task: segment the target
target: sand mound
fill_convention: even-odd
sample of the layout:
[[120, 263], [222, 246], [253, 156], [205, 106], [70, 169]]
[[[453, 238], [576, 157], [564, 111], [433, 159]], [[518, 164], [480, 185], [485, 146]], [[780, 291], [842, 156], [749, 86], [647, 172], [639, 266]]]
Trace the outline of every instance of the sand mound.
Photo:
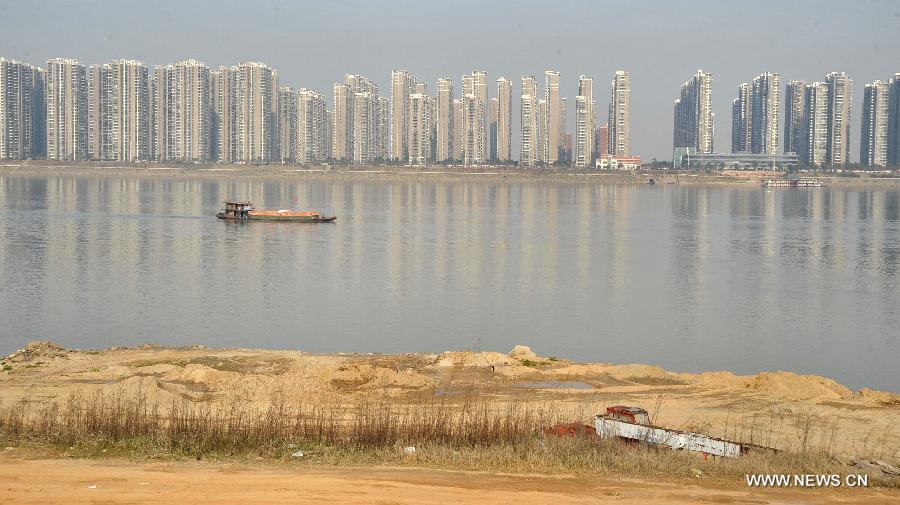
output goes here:
[[395, 387], [408, 388], [419, 388], [431, 385], [434, 380], [410, 369], [403, 371], [398, 371], [394, 369], [366, 364], [350, 364], [339, 367], [331, 376], [331, 385], [339, 389], [361, 389]]
[[514, 359], [518, 360], [543, 361], [543, 359], [531, 350], [528, 346], [522, 345], [516, 345], [508, 354], [508, 356]]
[[16, 362], [29, 362], [40, 358], [47, 359], [51, 359], [59, 357], [65, 357], [69, 354], [66, 349], [51, 341], [33, 341], [26, 344], [25, 348], [17, 351], [6, 357], [3, 361]]
[[575, 364], [570, 364], [553, 370], [554, 374], [562, 376], [583, 376], [587, 377], [601, 375], [608, 375], [613, 366], [606, 364]]
[[439, 355], [435, 361], [434, 365], [438, 367], [485, 367], [501, 365], [519, 365], [518, 361], [506, 355], [496, 352], [446, 352]]
[[790, 372], [764, 372], [757, 375], [748, 377], [745, 383], [745, 388], [762, 393], [780, 398], [798, 400], [821, 400], [846, 398], [852, 396], [853, 392], [846, 387], [833, 380], [818, 376], [800, 375]]
[[175, 365], [166, 363], [157, 364], [137, 367], [134, 369], [135, 375], [159, 375], [163, 374], [179, 369], [179, 367]]
[[725, 371], [717, 371], [715, 372], [704, 372], [698, 375], [686, 374], [686, 376], [697, 379], [704, 385], [718, 387], [741, 387], [744, 385], [745, 379], [731, 372]]
[[244, 377], [240, 374], [222, 371], [200, 364], [189, 364], [182, 368], [177, 367], [165, 373], [164, 378], [169, 381], [174, 381], [192, 383], [205, 384], [217, 387], [217, 388], [233, 379]]
[[635, 364], [626, 364], [622, 365], [616, 365], [610, 368], [608, 373], [617, 378], [625, 379], [639, 377], [657, 378], [660, 379], [674, 378], [676, 374], [667, 371], [659, 366]]
[[869, 399], [884, 405], [900, 405], [900, 394], [882, 391], [874, 390], [867, 388], [865, 388], [859, 391], [858, 395], [864, 398]]
[[79, 375], [85, 378], [99, 380], [105, 380], [109, 381], [114, 380], [119, 380], [136, 375], [131, 367], [120, 365], [113, 365], [107, 367], [89, 370], [82, 373]]

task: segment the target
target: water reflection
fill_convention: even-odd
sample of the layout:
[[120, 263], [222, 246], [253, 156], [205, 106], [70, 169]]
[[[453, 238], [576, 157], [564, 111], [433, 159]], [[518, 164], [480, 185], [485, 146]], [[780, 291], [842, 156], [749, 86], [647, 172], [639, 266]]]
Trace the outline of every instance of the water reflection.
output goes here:
[[[900, 255], [900, 191], [888, 188], [789, 190], [679, 185], [648, 187], [564, 183], [325, 180], [139, 176], [0, 176], [0, 352], [8, 352], [35, 338], [51, 338], [74, 347], [130, 345], [147, 342], [290, 348], [318, 351], [438, 351], [479, 346], [500, 351], [524, 342], [543, 353], [578, 359], [654, 363], [680, 370], [729, 369], [739, 372], [784, 369], [832, 376], [851, 385], [900, 389], [897, 373], [900, 293], [896, 274]], [[339, 216], [336, 224], [312, 226], [281, 223], [224, 223], [212, 218], [224, 199], [252, 198], [261, 207], [332, 207]]]

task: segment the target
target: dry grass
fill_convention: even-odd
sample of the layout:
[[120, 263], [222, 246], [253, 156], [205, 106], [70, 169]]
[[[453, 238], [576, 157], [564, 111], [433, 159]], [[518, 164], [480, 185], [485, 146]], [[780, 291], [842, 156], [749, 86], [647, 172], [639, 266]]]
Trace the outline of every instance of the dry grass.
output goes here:
[[[249, 408], [241, 404], [221, 406], [179, 400], [163, 407], [140, 396], [94, 394], [88, 397], [71, 396], [63, 404], [22, 402], [0, 408], [0, 441], [8, 445], [53, 447], [76, 456], [114, 455], [136, 458], [205, 459], [260, 458], [297, 464], [354, 465], [409, 465], [467, 470], [549, 473], [578, 473], [679, 480], [686, 479], [741, 480], [746, 473], [846, 473], [847, 468], [824, 452], [804, 451], [753, 454], [736, 459], [705, 460], [694, 454], [601, 439], [543, 437], [541, 427], [571, 420], [558, 418], [553, 409], [536, 410], [513, 406], [498, 410], [485, 403], [467, 399], [460, 402], [435, 401], [403, 406], [389, 403], [361, 401], [351, 405], [321, 402], [311, 405], [290, 405], [276, 400], [264, 409]], [[289, 454], [299, 449], [306, 453], [302, 459], [292, 459]], [[416, 446], [414, 455], [404, 454], [404, 446]]]

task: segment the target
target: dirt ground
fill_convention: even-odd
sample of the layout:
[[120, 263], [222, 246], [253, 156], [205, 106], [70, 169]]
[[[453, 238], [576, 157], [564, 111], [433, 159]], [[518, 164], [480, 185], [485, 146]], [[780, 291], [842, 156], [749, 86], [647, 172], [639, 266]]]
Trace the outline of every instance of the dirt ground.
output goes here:
[[141, 347], [85, 351], [67, 350], [49, 343], [34, 343], [0, 361], [0, 408], [23, 400], [39, 405], [48, 402], [63, 402], [73, 393], [85, 396], [97, 391], [107, 394], [141, 395], [164, 406], [181, 399], [196, 403], [242, 404], [263, 408], [277, 398], [291, 404], [351, 403], [359, 399], [381, 399], [400, 405], [439, 400], [449, 402], [485, 402], [502, 409], [509, 405], [553, 411], [558, 417], [586, 422], [609, 406], [619, 404], [641, 406], [650, 412], [654, 424], [783, 449], [818, 447], [847, 458], [876, 458], [897, 463], [900, 459], [900, 394], [868, 390], [852, 391], [830, 379], [781, 371], [741, 377], [730, 372], [676, 373], [648, 365], [569, 362], [535, 355], [528, 347], [518, 347], [508, 354], [498, 352], [388, 355], [352, 354], [316, 355], [302, 352], [235, 349]]
[[897, 503], [897, 492], [871, 489], [764, 489], [748, 488], [739, 483], [731, 485], [692, 484], [563, 476], [518, 476], [416, 469], [376, 468], [261, 468], [246, 466], [174, 463], [137, 464], [125, 462], [20, 458], [0, 454], [0, 502], [12, 504], [29, 503], [157, 503], [232, 504], [256, 503], [407, 504], [581, 504], [614, 501], [618, 504], [685, 504], [708, 503], [759, 504], [840, 504], [865, 503], [872, 505]]

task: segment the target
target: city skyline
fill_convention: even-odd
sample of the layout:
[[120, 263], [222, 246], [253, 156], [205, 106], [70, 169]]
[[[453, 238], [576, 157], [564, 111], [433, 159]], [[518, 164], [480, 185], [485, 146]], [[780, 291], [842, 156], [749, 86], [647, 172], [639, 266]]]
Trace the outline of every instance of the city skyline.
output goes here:
[[[241, 61], [263, 61], [281, 72], [281, 81], [330, 95], [332, 84], [351, 71], [374, 78], [382, 90], [388, 90], [391, 69], [406, 68], [432, 87], [439, 77], [458, 76], [475, 68], [485, 69], [492, 80], [503, 75], [517, 86], [521, 74], [539, 75], [549, 68], [561, 73], [561, 95], [569, 100], [567, 124], [572, 133], [578, 75], [593, 75], [603, 86], [616, 70], [629, 70], [632, 80], [632, 151], [649, 158], [671, 158], [671, 102], [686, 73], [701, 67], [717, 77], [712, 106], [720, 119], [715, 144], [727, 151], [731, 135], [727, 120], [735, 86], [764, 71], [780, 72], [783, 83], [792, 80], [814, 81], [833, 71], [844, 71], [856, 81], [857, 92], [851, 113], [852, 124], [860, 125], [863, 84], [889, 78], [897, 69], [889, 67], [898, 13], [896, 2], [874, 2], [861, 9], [835, 2], [822, 9], [820, 3], [801, 2], [777, 6], [782, 15], [772, 18], [766, 5], [738, 9], [716, 2], [694, 2], [691, 6], [650, 3], [624, 6], [612, 3], [571, 2], [558, 8], [555, 15], [569, 23], [594, 23], [613, 17], [620, 21], [596, 34], [597, 39], [623, 39], [614, 50], [603, 50], [604, 44], [585, 43], [592, 35], [578, 30], [561, 30], [545, 37], [533, 37], [531, 33], [544, 33], [540, 17], [526, 16], [528, 4], [512, 10], [506, 4], [484, 5], [464, 1], [452, 10], [422, 5], [414, 9], [387, 2], [317, 5], [314, 9], [265, 2], [252, 10], [238, 2], [220, 10], [211, 2], [196, 2], [189, 6], [163, 1], [141, 6], [108, 5], [94, 29], [70, 29], [69, 20], [83, 15], [83, 7], [50, 1], [39, 5], [11, 4], [5, 8], [0, 43], [6, 57], [42, 66], [49, 58], [64, 56], [95, 64], [126, 58], [157, 64], [195, 58], [215, 68]], [[679, 20], [693, 20], [686, 7], [704, 12], [705, 30], [672, 32]], [[851, 137], [851, 161], [858, 159], [859, 131], [854, 127]], [[512, 120], [513, 158], [518, 159], [518, 120]], [[329, 36], [337, 18], [343, 20], [342, 37]], [[222, 36], [247, 22], [247, 32], [235, 37]], [[208, 16], [216, 28], [198, 28], [196, 20]], [[755, 53], [740, 60], [732, 57], [751, 45]], [[598, 96], [598, 109], [606, 112], [606, 92]], [[747, 26], [765, 26], [766, 38]], [[483, 14], [474, 19], [464, 13], [476, 8]], [[687, 59], [683, 47], [697, 47]], [[415, 45], [399, 42], [407, 37], [416, 39]], [[439, 16], [443, 21], [436, 25], [431, 21]]]
[[[611, 82], [606, 125], [598, 117], [592, 76], [580, 75], [573, 132], [566, 129], [566, 97], [559, 97], [559, 71], [545, 70], [542, 100], [535, 76], [521, 76], [519, 160], [507, 155], [502, 144], [511, 139], [512, 85], [504, 76], [497, 79], [496, 96], [490, 96], [487, 72], [479, 70], [460, 76], [461, 96], [456, 100], [451, 78], [438, 79], [434, 96], [428, 94], [428, 86], [406, 70], [392, 70], [390, 98], [381, 95], [376, 81], [357, 74], [345, 74], [343, 82], [333, 84], [332, 110], [328, 110], [327, 96], [316, 93], [322, 108], [317, 119], [298, 116], [298, 90], [281, 84], [278, 70], [257, 61], [214, 69], [195, 59], [151, 67], [140, 60], [119, 59], [107, 64], [86, 64], [74, 59], [50, 58], [46, 69], [0, 56], [3, 66], [1, 113], [5, 114], [0, 157], [124, 161], [210, 161], [250, 163], [405, 163], [418, 166], [446, 162], [469, 165], [517, 162], [523, 167], [565, 165], [591, 169], [600, 155], [631, 156], [630, 141], [631, 72], [616, 70]], [[859, 160], [870, 166], [896, 165], [900, 73], [864, 86], [863, 115], [858, 127], [849, 115], [853, 102], [853, 78], [844, 72], [830, 72], [823, 82], [788, 81], [782, 96], [780, 73], [765, 72], [740, 85], [731, 106], [731, 152], [774, 156], [794, 150], [804, 164], [835, 166], [850, 163], [851, 129], [859, 130]], [[716, 120], [712, 105], [714, 75], [701, 69], [682, 85], [681, 96], [674, 100], [673, 155], [680, 149], [702, 154], [725, 153], [714, 145]], [[300, 155], [299, 127], [323, 145]], [[76, 145], [60, 155], [57, 145], [64, 139]], [[877, 116], [873, 108], [871, 90], [880, 88]], [[574, 147], [563, 143], [572, 135]], [[416, 153], [409, 147], [416, 137]]]

